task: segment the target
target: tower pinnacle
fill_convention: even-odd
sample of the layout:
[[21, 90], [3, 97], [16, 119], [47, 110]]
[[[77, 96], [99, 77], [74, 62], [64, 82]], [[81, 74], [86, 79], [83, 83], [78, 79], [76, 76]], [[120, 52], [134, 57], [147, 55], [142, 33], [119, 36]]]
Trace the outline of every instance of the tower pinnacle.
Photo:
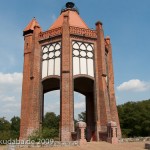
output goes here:
[[67, 2], [66, 4], [66, 8], [73, 8], [75, 4], [72, 2]]
[[62, 9], [61, 12], [61, 13], [66, 11], [69, 10], [76, 11], [79, 15], [79, 12], [77, 8], [73, 2], [67, 2], [65, 6], [66, 7]]

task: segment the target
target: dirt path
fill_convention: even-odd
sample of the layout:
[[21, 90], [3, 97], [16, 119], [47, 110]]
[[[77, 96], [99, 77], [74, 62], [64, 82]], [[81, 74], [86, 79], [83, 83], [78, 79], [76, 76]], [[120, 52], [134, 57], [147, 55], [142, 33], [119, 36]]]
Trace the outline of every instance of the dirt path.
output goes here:
[[[39, 148], [37, 149], [40, 150], [144, 150], [145, 144], [145, 142], [136, 142], [126, 143], [122, 143], [114, 145], [104, 142], [91, 142], [93, 143], [88, 143], [85, 145], [74, 147], [59, 147], [43, 148]], [[36, 150], [37, 148], [21, 148], [18, 150]], [[5, 147], [0, 146], [0, 150], [4, 150], [7, 148]]]

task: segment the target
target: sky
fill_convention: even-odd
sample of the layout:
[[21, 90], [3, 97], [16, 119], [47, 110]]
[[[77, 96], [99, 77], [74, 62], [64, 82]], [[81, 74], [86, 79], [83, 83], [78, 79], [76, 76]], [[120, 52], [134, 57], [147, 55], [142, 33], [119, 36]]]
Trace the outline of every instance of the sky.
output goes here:
[[[79, 10], [80, 15], [89, 27], [95, 29], [95, 23], [100, 20], [103, 24], [104, 32], [105, 36], [110, 35], [113, 51], [113, 60], [115, 79], [115, 84], [116, 100], [118, 105], [130, 101], [136, 101], [150, 99], [150, 49], [150, 0], [127, 0], [123, 1], [117, 0], [80, 0], [73, 0]], [[0, 117], [6, 117], [6, 119], [10, 119], [14, 116], [20, 116], [21, 104], [22, 81], [23, 61], [24, 40], [23, 35], [23, 30], [30, 21], [35, 17], [44, 31], [48, 29], [60, 14], [60, 10], [65, 6], [66, 0], [31, 0], [12, 0], [14, 1], [6, 0], [0, 2]], [[59, 91], [55, 91], [45, 95], [45, 111], [53, 111], [57, 114], [59, 114]], [[77, 117], [77, 114], [85, 109], [85, 99], [83, 95], [75, 93], [75, 114]], [[53, 103], [53, 106], [50, 104]]]

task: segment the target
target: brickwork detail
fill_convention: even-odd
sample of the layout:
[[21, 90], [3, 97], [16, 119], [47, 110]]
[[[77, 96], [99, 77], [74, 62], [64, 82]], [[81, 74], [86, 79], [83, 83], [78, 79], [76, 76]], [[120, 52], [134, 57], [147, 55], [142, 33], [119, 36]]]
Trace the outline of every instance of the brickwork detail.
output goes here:
[[54, 29], [43, 32], [42, 31], [39, 35], [39, 39], [42, 40], [52, 37], [58, 36], [62, 34], [62, 28], [60, 27], [55, 29]]
[[97, 38], [96, 32], [93, 30], [76, 27], [72, 27], [71, 25], [70, 30], [70, 34], [83, 36], [93, 38]]

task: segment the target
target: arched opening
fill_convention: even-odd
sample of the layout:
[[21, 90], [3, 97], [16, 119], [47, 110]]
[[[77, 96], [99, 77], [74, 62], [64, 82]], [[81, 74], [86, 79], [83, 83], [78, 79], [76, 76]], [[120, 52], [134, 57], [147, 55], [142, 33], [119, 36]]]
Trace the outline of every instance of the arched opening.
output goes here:
[[42, 133], [44, 137], [50, 138], [54, 138], [58, 140], [59, 140], [59, 129], [60, 111], [60, 79], [55, 77], [45, 79], [42, 83], [43, 87], [43, 99], [42, 104], [43, 102], [42, 109], [42, 127], [43, 131]]
[[54, 76], [44, 79], [42, 83], [43, 87], [43, 93], [46, 93], [51, 91], [60, 89], [60, 81], [59, 77], [56, 76], [52, 77]]
[[[96, 140], [95, 135], [95, 109], [94, 90], [94, 80], [91, 78], [86, 77], [82, 76], [80, 76], [74, 79], [74, 91], [78, 92], [84, 95], [85, 97], [85, 102], [86, 122], [87, 126], [86, 133], [86, 137], [87, 141], [92, 141], [90, 140], [94, 141]], [[75, 110], [75, 107], [74, 108]]]

